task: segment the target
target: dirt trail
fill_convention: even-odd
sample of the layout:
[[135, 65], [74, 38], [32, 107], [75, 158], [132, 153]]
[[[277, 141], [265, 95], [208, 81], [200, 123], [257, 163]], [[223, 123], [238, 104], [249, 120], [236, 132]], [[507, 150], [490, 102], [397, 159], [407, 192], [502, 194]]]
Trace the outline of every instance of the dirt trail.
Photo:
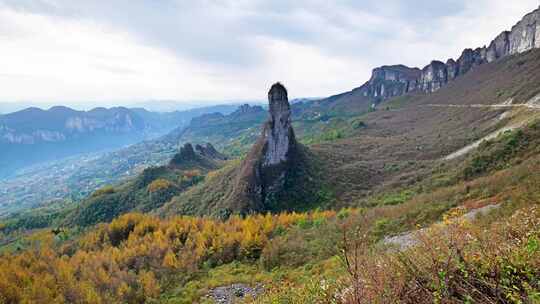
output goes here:
[[540, 104], [537, 104], [533, 102], [527, 102], [529, 103], [519, 104], [490, 104], [492, 105], [486, 104], [474, 104], [468, 105], [446, 104], [427, 104], [423, 106], [432, 107], [439, 107], [462, 108], [527, 108], [531, 109], [540, 110]]
[[[427, 232], [429, 228], [422, 229], [404, 233], [396, 236], [388, 237], [384, 238], [381, 242], [385, 245], [389, 245], [396, 248], [398, 250], [405, 250], [416, 245], [420, 243], [420, 238], [419, 238], [422, 234]], [[457, 219], [463, 219], [471, 221], [475, 219], [477, 215], [484, 215], [501, 206], [499, 203], [494, 205], [489, 205], [479, 208], [471, 210], [467, 213]]]
[[[428, 107], [457, 108], [494, 108], [498, 109], [505, 108], [524, 108], [536, 110], [540, 110], [540, 95], [537, 95], [525, 103], [519, 104], [512, 104], [512, 99], [509, 99], [508, 101], [501, 104], [473, 104], [469, 105], [447, 104], [431, 104], [423, 105]], [[525, 121], [518, 124], [511, 125], [500, 129], [494, 132], [489, 134], [478, 140], [448, 155], [443, 158], [445, 160], [451, 160], [457, 158], [466, 154], [472, 150], [476, 149], [483, 141], [489, 140], [495, 138], [501, 134], [508, 131], [523, 127], [528, 121]]]
[[505, 127], [487, 135], [480, 139], [454, 152], [444, 157], [444, 160], [451, 160], [466, 154], [472, 150], [477, 148], [484, 141], [492, 139], [497, 137], [505, 132], [513, 130], [519, 128], [525, 124], [523, 123]]

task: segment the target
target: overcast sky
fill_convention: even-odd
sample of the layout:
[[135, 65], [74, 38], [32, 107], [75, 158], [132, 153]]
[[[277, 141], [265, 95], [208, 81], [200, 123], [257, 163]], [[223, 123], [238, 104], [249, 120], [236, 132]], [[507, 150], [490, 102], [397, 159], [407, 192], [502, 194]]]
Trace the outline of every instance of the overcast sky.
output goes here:
[[283, 81], [292, 97], [325, 96], [349, 90], [360, 85], [369, 78], [372, 68], [380, 65], [400, 63], [422, 67], [433, 59], [445, 60], [450, 57], [458, 57], [463, 48], [483, 46], [503, 30], [508, 29], [525, 14], [539, 6], [539, 0], [409, 0], [290, 1], [224, 0], [218, 1], [162, 0], [0, 0], [0, 102], [16, 102], [27, 101], [70, 104], [85, 102], [89, 104], [123, 105], [146, 100], [212, 100], [265, 99], [268, 87], [275, 81]]

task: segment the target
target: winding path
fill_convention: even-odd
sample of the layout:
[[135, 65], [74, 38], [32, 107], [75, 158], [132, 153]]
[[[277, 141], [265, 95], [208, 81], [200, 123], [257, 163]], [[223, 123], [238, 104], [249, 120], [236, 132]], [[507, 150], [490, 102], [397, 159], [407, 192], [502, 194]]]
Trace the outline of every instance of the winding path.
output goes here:
[[[512, 100], [508, 100], [507, 102], [500, 104], [473, 104], [469, 105], [447, 104], [429, 104], [423, 105], [429, 107], [436, 107], [459, 108], [495, 108], [499, 109], [504, 108], [525, 108], [535, 110], [540, 110], [540, 95], [536, 95], [538, 96], [534, 97], [526, 103], [518, 104], [512, 104]], [[451, 160], [466, 154], [472, 150], [477, 148], [483, 141], [489, 140], [495, 138], [501, 134], [505, 132], [517, 129], [523, 127], [528, 121], [526, 120], [520, 123], [504, 127], [496, 131], [491, 133], [476, 141], [448, 155], [443, 158], [445, 160]]]

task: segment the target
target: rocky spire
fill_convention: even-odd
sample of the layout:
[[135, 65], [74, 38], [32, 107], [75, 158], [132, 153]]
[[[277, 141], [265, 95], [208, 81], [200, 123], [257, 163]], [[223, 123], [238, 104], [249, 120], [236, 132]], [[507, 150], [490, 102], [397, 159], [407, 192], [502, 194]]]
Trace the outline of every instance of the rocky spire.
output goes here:
[[286, 88], [279, 82], [272, 86], [268, 93], [269, 109], [270, 118], [264, 129], [265, 147], [263, 166], [268, 166], [277, 165], [283, 162], [287, 161], [287, 156], [292, 147], [296, 143], [294, 134], [291, 123], [291, 113]]
[[301, 147], [296, 141], [291, 122], [291, 111], [286, 89], [281, 83], [275, 83], [268, 92], [269, 110], [269, 120], [264, 124], [261, 136], [248, 154], [241, 166], [232, 198], [233, 209], [241, 212], [254, 211], [272, 210], [276, 200], [282, 200], [282, 196], [287, 195], [287, 184], [293, 184], [294, 174], [299, 171], [304, 159]]

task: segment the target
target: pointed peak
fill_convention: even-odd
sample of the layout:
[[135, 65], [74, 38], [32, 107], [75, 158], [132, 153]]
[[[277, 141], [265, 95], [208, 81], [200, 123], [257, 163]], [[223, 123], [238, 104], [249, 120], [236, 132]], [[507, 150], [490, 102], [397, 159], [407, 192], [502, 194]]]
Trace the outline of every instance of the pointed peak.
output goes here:
[[278, 82], [273, 85], [269, 91], [268, 95], [269, 107], [269, 112], [272, 120], [274, 121], [280, 118], [284, 121], [290, 121], [290, 105], [288, 101], [287, 91], [285, 87], [280, 83]]
[[286, 100], [288, 101], [287, 91], [284, 85], [283, 86], [280, 82], [276, 82], [278, 83], [273, 84], [270, 89], [268, 93], [269, 102], [271, 102], [275, 100]]
[[277, 90], [282, 91], [288, 92], [287, 91], [284, 85], [280, 82], [278, 82], [274, 83], [271, 87], [270, 92]]

